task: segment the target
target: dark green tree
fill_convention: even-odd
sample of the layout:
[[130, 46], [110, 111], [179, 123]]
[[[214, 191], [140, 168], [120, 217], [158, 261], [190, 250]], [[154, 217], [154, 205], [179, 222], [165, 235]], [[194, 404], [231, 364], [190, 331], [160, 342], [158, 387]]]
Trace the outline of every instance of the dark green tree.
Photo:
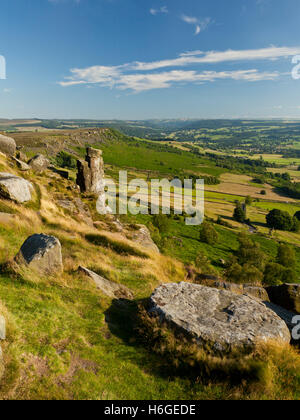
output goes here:
[[160, 233], [168, 233], [168, 232], [170, 228], [170, 221], [167, 215], [159, 214], [158, 215], [154, 215], [153, 218], [152, 222], [154, 226], [158, 229]]
[[244, 209], [242, 205], [239, 201], [238, 203], [237, 201], [233, 216], [233, 218], [237, 221], [241, 223], [243, 223], [246, 221], [247, 217], [245, 207]]
[[204, 222], [203, 222], [200, 228], [200, 241], [206, 243], [210, 245], [213, 245], [217, 243], [219, 238], [218, 234], [216, 230], [211, 223], [210, 223], [206, 221]]
[[294, 226], [293, 220], [289, 213], [278, 209], [272, 209], [266, 217], [268, 227], [280, 230], [288, 231], [292, 231]]
[[264, 275], [264, 284], [267, 286], [274, 286], [282, 284], [283, 274], [285, 270], [285, 268], [281, 265], [277, 263], [271, 262], [266, 265]]
[[281, 265], [287, 268], [292, 268], [295, 266], [296, 262], [296, 256], [295, 251], [293, 247], [287, 244], [280, 244], [278, 248], [276, 262]]

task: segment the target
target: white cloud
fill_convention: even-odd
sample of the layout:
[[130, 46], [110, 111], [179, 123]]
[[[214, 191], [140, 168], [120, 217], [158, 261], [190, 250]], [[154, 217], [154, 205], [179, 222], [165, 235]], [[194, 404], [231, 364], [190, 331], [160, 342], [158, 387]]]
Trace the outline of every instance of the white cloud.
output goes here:
[[154, 16], [158, 14], [168, 14], [169, 12], [167, 6], [162, 6], [161, 8], [157, 9], [152, 8], [150, 9], [150, 13]]
[[208, 17], [204, 19], [199, 19], [196, 17], [184, 15], [182, 15], [181, 18], [185, 23], [196, 26], [195, 27], [195, 35], [201, 34], [199, 33], [203, 31], [211, 24], [212, 21], [210, 17]]
[[257, 69], [232, 71], [220, 71], [222, 72], [210, 71], [199, 72], [192, 70], [173, 70], [165, 72], [144, 74], [138, 73], [127, 74], [116, 72], [110, 74], [108, 69], [104, 72], [102, 66], [84, 69], [71, 69], [72, 75], [67, 81], [60, 82], [60, 86], [89, 85], [97, 85], [105, 87], [115, 88], [121, 90], [131, 90], [135, 92], [140, 92], [155, 89], [169, 88], [175, 84], [186, 83], [196, 83], [213, 82], [224, 79], [241, 80], [251, 82], [266, 80], [273, 80], [279, 77], [279, 73], [275, 72], [259, 72]]
[[[212, 71], [180, 70], [175, 68], [187, 66], [191, 65], [218, 64], [225, 62], [243, 62], [279, 59], [292, 56], [300, 53], [300, 47], [273, 47], [253, 50], [229, 50], [221, 52], [213, 51], [206, 52], [198, 51], [186, 52], [182, 54], [177, 58], [151, 62], [138, 62], [128, 63], [117, 66], [94, 66], [81, 69], [77, 68], [69, 70], [71, 74], [58, 84], [62, 86], [86, 85], [89, 86], [95, 85], [113, 88], [121, 90], [131, 90], [135, 92], [139, 92], [154, 89], [158, 89], [167, 88], [174, 85], [182, 83], [202, 83], [228, 79], [252, 82], [266, 80], [275, 80], [284, 75], [274, 71], [270, 71], [266, 72], [255, 69], [228, 71]], [[169, 67], [174, 69], [166, 71], [161, 70]]]
[[136, 70], [152, 70], [167, 67], [179, 67], [197, 64], [215, 64], [224, 62], [243, 61], [248, 61], [271, 60], [294, 56], [295, 55], [300, 54], [300, 47], [278, 47], [272, 46], [268, 48], [248, 50], [227, 50], [222, 52], [214, 51], [205, 52], [199, 51], [194, 51], [183, 53], [178, 58], [144, 63], [146, 62], [137, 62], [133, 65]]

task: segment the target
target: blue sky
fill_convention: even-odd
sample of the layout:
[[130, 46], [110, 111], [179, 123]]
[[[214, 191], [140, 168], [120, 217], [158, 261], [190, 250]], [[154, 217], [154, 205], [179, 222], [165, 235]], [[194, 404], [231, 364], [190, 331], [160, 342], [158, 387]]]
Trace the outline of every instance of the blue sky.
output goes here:
[[294, 80], [291, 75], [293, 57], [300, 54], [300, 39], [299, 28], [300, 0], [79, 0], [1, 0], [0, 53], [6, 60], [6, 80], [0, 80], [0, 118], [31, 117], [46, 118], [140, 119], [153, 118], [264, 118], [274, 117], [300, 118], [300, 79]]

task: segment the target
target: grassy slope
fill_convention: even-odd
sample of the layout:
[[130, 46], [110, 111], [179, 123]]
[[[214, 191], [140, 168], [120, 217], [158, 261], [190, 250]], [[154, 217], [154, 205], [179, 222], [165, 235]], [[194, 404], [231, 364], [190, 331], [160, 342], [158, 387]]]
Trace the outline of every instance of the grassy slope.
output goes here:
[[[47, 187], [49, 176], [35, 176], [31, 174], [31, 179], [41, 187], [41, 199], [36, 198], [34, 206], [25, 208], [0, 201], [3, 211], [20, 214], [19, 218], [10, 225], [0, 225], [0, 263], [13, 258], [26, 237], [33, 233], [44, 232], [57, 236], [62, 242], [65, 271], [59, 278], [41, 278], [34, 273], [23, 271], [16, 276], [5, 272], [0, 273], [0, 302], [5, 305], [3, 310], [8, 320], [8, 338], [3, 344], [7, 372], [0, 383], [0, 398], [18, 398], [167, 399], [268, 398], [299, 398], [299, 377], [292, 372], [292, 378], [288, 384], [278, 382], [272, 389], [247, 390], [239, 384], [232, 385], [211, 379], [203, 382], [175, 376], [167, 367], [163, 357], [159, 357], [138, 342], [136, 333], [133, 329], [136, 310], [135, 304], [113, 302], [102, 295], [91, 282], [77, 273], [77, 266], [82, 264], [103, 273], [112, 280], [125, 284], [133, 290], [137, 300], [147, 297], [158, 284], [168, 281], [182, 281], [185, 275], [180, 263], [165, 256], [158, 257], [153, 255], [147, 260], [131, 256], [121, 256], [107, 248], [93, 245], [84, 239], [86, 233], [94, 230], [61, 210], [55, 205], [55, 196]], [[226, 257], [237, 246], [235, 231], [217, 227], [221, 238], [220, 244], [214, 248], [198, 243], [198, 229], [173, 221], [172, 233], [182, 239], [183, 246], [174, 243], [169, 250], [169, 255], [185, 262], [193, 260], [200, 251], [213, 260]], [[109, 157], [107, 145], [106, 155], [112, 165], [134, 166], [134, 161], [138, 162], [142, 169], [148, 168], [147, 160], [142, 161], [145, 150], [141, 150], [137, 160], [130, 146], [125, 151], [126, 161], [120, 160], [120, 143]], [[161, 152], [151, 153], [150, 170], [161, 172]], [[163, 154], [167, 167], [180, 168], [180, 155]], [[68, 196], [68, 181], [55, 180], [55, 189]], [[276, 243], [257, 237], [272, 255], [276, 250]], [[136, 220], [147, 222], [150, 218], [140, 216]], [[1, 161], [5, 170], [12, 171]], [[169, 155], [174, 159], [169, 166]], [[117, 240], [118, 234], [110, 234]], [[40, 217], [35, 213], [40, 210]]]

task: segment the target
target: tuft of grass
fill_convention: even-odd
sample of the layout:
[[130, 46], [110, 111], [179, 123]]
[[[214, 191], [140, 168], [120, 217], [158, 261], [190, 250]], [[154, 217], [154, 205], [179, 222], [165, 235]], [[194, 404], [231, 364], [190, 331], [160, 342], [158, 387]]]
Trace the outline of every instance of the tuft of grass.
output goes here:
[[85, 239], [95, 245], [104, 247], [109, 248], [115, 252], [121, 255], [129, 256], [130, 255], [146, 259], [149, 258], [149, 255], [142, 251], [124, 242], [112, 239], [104, 235], [98, 234], [85, 234]]
[[197, 345], [196, 340], [189, 339], [183, 335], [174, 331], [156, 317], [147, 312], [147, 301], [143, 301], [139, 306], [138, 320], [136, 328], [141, 342], [151, 351], [163, 358], [167, 369], [173, 376], [186, 377], [195, 382], [199, 381], [204, 384], [217, 384], [222, 382], [225, 388], [229, 386], [236, 393], [235, 398], [246, 399], [299, 399], [300, 393], [300, 352], [288, 344], [271, 341], [264, 343], [258, 343], [251, 354], [233, 353], [227, 357], [214, 356]]

